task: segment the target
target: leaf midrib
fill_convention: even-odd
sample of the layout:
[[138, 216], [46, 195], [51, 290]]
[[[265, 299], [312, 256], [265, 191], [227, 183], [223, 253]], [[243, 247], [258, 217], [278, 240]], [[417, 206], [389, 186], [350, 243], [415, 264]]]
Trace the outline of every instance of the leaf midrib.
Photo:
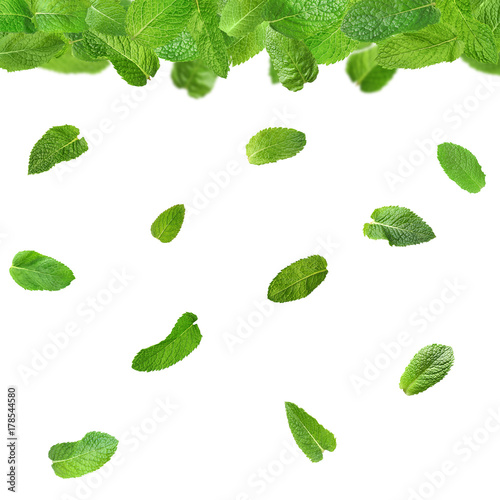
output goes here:
[[[160, 16], [166, 12], [177, 0], [172, 0], [171, 3], [167, 6], [139, 30], [136, 34], [131, 37], [132, 40], [134, 40], [146, 29]], [[167, 26], [167, 23], [164, 25]]]
[[306, 276], [296, 281], [282, 289], [277, 292], [272, 294], [273, 298], [280, 294], [284, 292], [286, 290], [307, 279], [311, 277], [322, 273], [326, 273], [328, 269], [324, 269], [322, 270], [321, 270]]

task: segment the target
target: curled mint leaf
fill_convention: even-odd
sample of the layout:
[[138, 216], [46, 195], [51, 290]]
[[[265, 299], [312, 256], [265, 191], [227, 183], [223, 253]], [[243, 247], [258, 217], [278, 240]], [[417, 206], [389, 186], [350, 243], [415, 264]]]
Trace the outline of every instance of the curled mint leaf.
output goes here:
[[67, 287], [75, 278], [73, 272], [66, 266], [53, 258], [42, 255], [34, 251], [21, 251], [14, 256], [10, 271], [11, 276], [17, 284], [26, 290], [35, 291], [39, 291], [43, 290], [50, 291], [56, 291]]
[[390, 246], [405, 246], [418, 244], [432, 240], [436, 236], [431, 228], [417, 215], [407, 208], [396, 206], [388, 206], [377, 209], [372, 213], [371, 217], [373, 221], [364, 225], [364, 235], [375, 240], [380, 239], [384, 239], [388, 241]]
[[249, 163], [256, 165], [260, 165], [268, 163], [272, 163], [295, 156], [306, 146], [306, 138], [304, 133], [290, 128], [268, 128], [262, 130], [252, 137], [246, 147], [246, 152]]
[[57, 444], [51, 447], [48, 455], [52, 462], [52, 467], [56, 475], [62, 478], [76, 478], [97, 470], [110, 460], [116, 451], [118, 444], [118, 440], [112, 436], [108, 434], [100, 432], [88, 432], [80, 441]]
[[189, 96], [195, 98], [201, 98], [211, 92], [217, 79], [217, 75], [199, 59], [194, 61], [184, 62], [178, 62], [174, 63], [171, 75], [174, 85], [179, 88], [187, 90]]
[[185, 213], [185, 209], [184, 205], [180, 204], [172, 207], [161, 213], [153, 223], [151, 227], [151, 231], [152, 235], [163, 243], [171, 242], [178, 234], [183, 224]]
[[448, 374], [454, 362], [453, 348], [447, 346], [436, 344], [423, 347], [414, 357], [403, 373], [400, 382], [400, 388], [408, 395], [414, 395], [423, 392], [439, 382]]

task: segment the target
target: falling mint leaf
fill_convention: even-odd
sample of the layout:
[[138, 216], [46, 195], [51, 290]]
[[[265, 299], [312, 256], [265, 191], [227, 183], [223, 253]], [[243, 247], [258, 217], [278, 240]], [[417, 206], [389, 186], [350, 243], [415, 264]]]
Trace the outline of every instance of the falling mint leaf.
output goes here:
[[269, 286], [268, 293], [268, 299], [274, 302], [282, 303], [301, 299], [306, 297], [323, 282], [327, 274], [327, 263], [325, 259], [317, 254], [309, 257], [299, 260], [282, 270], [273, 280]]
[[57, 444], [51, 447], [48, 457], [53, 461], [52, 467], [56, 475], [62, 478], [76, 478], [97, 470], [110, 460], [117, 448], [119, 440], [108, 434], [100, 432], [88, 432], [80, 441]]
[[293, 403], [286, 402], [285, 407], [289, 426], [295, 441], [304, 454], [313, 462], [318, 462], [322, 460], [324, 451], [328, 451], [333, 452], [336, 448], [336, 440], [333, 434], [318, 423], [317, 420]]
[[432, 240], [436, 236], [431, 228], [417, 215], [407, 208], [396, 206], [388, 206], [377, 209], [372, 213], [371, 217], [373, 221], [364, 225], [364, 235], [374, 240], [381, 239], [387, 240], [391, 246], [405, 246], [418, 244]]
[[249, 163], [256, 165], [260, 165], [268, 163], [272, 163], [295, 156], [306, 146], [306, 139], [305, 134], [294, 129], [277, 127], [279, 128], [268, 128], [260, 131], [252, 137], [246, 147], [246, 152]]
[[29, 160], [28, 174], [38, 174], [49, 170], [58, 163], [75, 159], [88, 150], [88, 144], [84, 138], [79, 139], [78, 136], [80, 132], [78, 128], [70, 125], [54, 126], [47, 131], [32, 149]]
[[230, 36], [240, 38], [254, 31], [263, 21], [262, 12], [267, 0], [228, 0], [222, 9], [219, 28]]
[[423, 347], [414, 357], [403, 373], [400, 382], [400, 388], [408, 395], [414, 395], [423, 392], [439, 382], [448, 374], [454, 362], [453, 348], [447, 346], [436, 344]]
[[75, 278], [72, 271], [68, 267], [54, 259], [40, 254], [34, 251], [23, 251], [15, 254], [10, 271], [11, 276], [17, 284], [26, 290], [37, 291], [45, 290], [48, 291], [56, 291], [67, 287]]
[[438, 159], [443, 169], [450, 179], [454, 181], [461, 188], [471, 193], [478, 193], [485, 185], [485, 176], [475, 156], [464, 147], [451, 143], [443, 143], [438, 146]]
[[32, 10], [34, 13], [34, 23], [38, 31], [57, 33], [79, 33], [85, 31], [88, 27], [85, 20], [87, 15], [88, 3], [86, 0], [32, 0]]
[[113, 35], [125, 35], [125, 25], [126, 9], [116, 0], [91, 0], [90, 6], [87, 12], [86, 21], [90, 28], [102, 33]]
[[178, 62], [174, 63], [171, 75], [174, 85], [179, 88], [187, 90], [189, 96], [193, 98], [201, 98], [211, 92], [217, 79], [217, 75], [199, 59], [194, 61], [184, 62]]
[[183, 359], [187, 356], [198, 346], [202, 338], [198, 325], [194, 324], [197, 320], [197, 316], [191, 313], [185, 313], [180, 317], [169, 336], [161, 342], [155, 345], [142, 350], [136, 355], [131, 366], [135, 370], [148, 372], [162, 370], [175, 364]]
[[36, 30], [31, 20], [33, 16], [25, 0], [2, 0], [0, 3], [0, 32], [21, 32], [32, 33]]
[[178, 234], [183, 224], [185, 213], [185, 206], [181, 204], [172, 207], [161, 213], [153, 223], [151, 227], [151, 231], [152, 235], [163, 243], [171, 242]]

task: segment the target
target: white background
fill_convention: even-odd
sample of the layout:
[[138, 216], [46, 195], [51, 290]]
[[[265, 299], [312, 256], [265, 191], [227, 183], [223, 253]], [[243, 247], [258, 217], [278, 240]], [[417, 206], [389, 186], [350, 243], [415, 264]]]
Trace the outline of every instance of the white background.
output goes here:
[[[498, 414], [498, 201], [500, 193], [498, 138], [500, 79], [477, 73], [461, 62], [418, 71], [400, 71], [380, 94], [362, 94], [344, 72], [344, 64], [321, 68], [318, 80], [297, 94], [269, 83], [267, 57], [263, 54], [236, 69], [205, 98], [196, 101], [171, 84], [166, 62], [155, 80], [140, 90], [128, 86], [110, 69], [99, 75], [61, 75], [42, 70], [0, 75], [1, 92], [0, 249], [4, 383], [19, 386], [19, 499], [170, 498], [178, 500], [361, 499], [389, 500], [493, 498], [498, 474], [499, 424], [482, 432], [491, 412]], [[81, 479], [62, 479], [54, 475], [47, 454], [53, 443], [77, 440], [94, 429], [120, 438], [119, 461]], [[398, 249], [363, 237], [363, 225], [375, 208], [393, 204], [411, 208], [432, 226], [438, 238], [423, 245]], [[132, 371], [131, 359], [141, 349], [165, 339], [180, 315], [187, 311], [197, 314], [203, 339], [197, 350], [176, 366], [153, 374]], [[31, 146], [53, 125], [77, 125], [93, 148], [78, 160], [37, 176], [26, 175]], [[7, 272], [15, 252], [32, 249], [62, 261], [74, 271], [77, 280], [57, 293], [23, 291]], [[328, 260], [330, 274], [309, 298], [288, 304], [272, 304], [266, 300], [267, 285], [284, 266], [317, 252]], [[456, 362], [447, 378], [425, 393], [409, 398], [398, 388], [399, 378], [415, 352], [432, 342], [453, 346]], [[443, 173], [430, 140], [440, 129], [448, 139], [474, 151], [487, 175], [487, 187], [477, 196], [461, 190]], [[288, 126], [306, 132], [308, 146], [293, 159], [258, 167], [247, 164], [242, 147], [254, 133], [268, 126]], [[296, 447], [287, 425], [283, 401], [296, 402], [336, 435], [338, 447], [314, 465]], [[150, 235], [150, 225], [161, 211], [184, 202], [190, 215], [176, 240], [163, 245]], [[74, 324], [80, 332], [55, 353], [52, 338]], [[386, 173], [397, 173], [403, 157], [415, 164], [392, 190]], [[106, 290], [114, 272], [132, 276], [121, 292], [112, 295]], [[405, 331], [410, 341], [389, 360], [381, 346], [395, 341]], [[112, 300], [92, 316], [87, 300]], [[452, 476], [434, 474], [447, 462], [454, 464]], [[167, 419], [158, 402], [169, 399], [173, 409]], [[439, 488], [427, 485], [426, 473], [443, 483]], [[420, 153], [415, 141], [427, 141], [427, 153]], [[225, 180], [226, 187], [215, 187], [212, 176]], [[375, 361], [382, 369], [363, 372]], [[435, 311], [423, 321], [423, 308]], [[227, 339], [241, 339], [231, 350]], [[450, 291], [449, 283], [459, 284], [459, 291]], [[249, 319], [258, 327], [241, 327]], [[368, 374], [360, 390], [354, 385]]]

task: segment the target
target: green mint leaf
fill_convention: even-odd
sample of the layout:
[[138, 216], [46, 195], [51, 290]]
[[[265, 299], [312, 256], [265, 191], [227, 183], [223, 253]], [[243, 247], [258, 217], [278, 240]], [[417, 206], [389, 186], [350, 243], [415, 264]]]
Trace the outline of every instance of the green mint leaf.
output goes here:
[[180, 317], [169, 336], [164, 340], [157, 344], [142, 350], [136, 355], [131, 366], [135, 370], [148, 372], [162, 370], [175, 364], [183, 359], [191, 353], [199, 344], [202, 338], [198, 325], [194, 324], [197, 320], [197, 316], [191, 313], [185, 313]]
[[61, 35], [44, 33], [25, 34], [23, 33], [11, 33], [4, 35], [0, 35], [0, 67], [10, 72], [24, 70], [32, 69], [39, 66], [64, 53], [67, 47], [67, 42]]
[[269, 74], [271, 81], [272, 84], [276, 84], [280, 83], [279, 81], [279, 77], [273, 65], [271, 59], [269, 62]]
[[446, 24], [450, 26], [457, 35], [465, 44], [464, 51], [466, 55], [481, 62], [495, 64], [498, 60], [498, 55], [495, 40], [492, 29], [486, 25], [473, 18], [471, 12], [470, 3], [463, 0], [436, 0], [436, 4], [442, 13], [442, 21]]
[[160, 58], [168, 61], [177, 62], [185, 62], [199, 59], [199, 53], [195, 42], [191, 34], [185, 29], [177, 38], [166, 44], [162, 47], [155, 49], [155, 51]]
[[100, 432], [88, 432], [80, 441], [57, 444], [51, 447], [48, 456], [53, 461], [52, 467], [56, 475], [62, 478], [76, 478], [97, 470], [110, 460], [117, 448], [119, 440], [108, 434]]
[[79, 129], [70, 125], [56, 126], [48, 130], [34, 146], [31, 152], [29, 160], [28, 174], [38, 174], [49, 170], [58, 163], [75, 159], [88, 150], [88, 144], [84, 138], [78, 139]]
[[10, 272], [11, 276], [17, 284], [26, 290], [37, 291], [45, 290], [48, 291], [56, 291], [67, 287], [75, 278], [72, 271], [63, 264], [52, 258], [40, 254], [34, 251], [21, 251], [14, 256]]
[[283, 86], [292, 91], [299, 91], [304, 87], [305, 83], [312, 82], [317, 78], [318, 72], [318, 66], [312, 54], [304, 42], [286, 37], [268, 27], [266, 31], [265, 43], [266, 49], [271, 59], [272, 64]]
[[414, 395], [422, 392], [428, 389], [443, 379], [449, 372], [454, 362], [453, 348], [447, 346], [436, 344], [423, 347], [414, 357], [403, 373], [400, 382], [400, 388], [408, 395]]
[[438, 23], [440, 19], [440, 13], [435, 7], [435, 2], [430, 0], [362, 0], [353, 5], [345, 17], [342, 26], [342, 31], [349, 37], [355, 40], [370, 42], [378, 41], [389, 37], [395, 34], [423, 29], [427, 26]]
[[484, 72], [484, 73], [496, 75], [500, 75], [500, 60], [495, 64], [478, 62], [477, 60], [470, 58], [466, 56], [462, 56], [462, 59], [470, 66], [478, 71]]
[[288, 37], [301, 40], [327, 30], [339, 23], [346, 12], [351, 0], [337, 0], [333, 1], [315, 0], [269, 0], [265, 5], [263, 12], [263, 18], [270, 23], [271, 27], [282, 34]]
[[58, 33], [78, 33], [86, 30], [88, 26], [85, 21], [88, 7], [86, 0], [33, 0], [32, 10], [34, 13], [34, 24], [39, 31]]
[[155, 75], [159, 68], [159, 62], [158, 57], [152, 49], [132, 40], [125, 36], [118, 36], [108, 35], [91, 30], [84, 33], [84, 39], [88, 52], [95, 58], [104, 57], [108, 58], [119, 75], [128, 83], [135, 86], [142, 86], [146, 85], [148, 80]]
[[24, 0], [2, 0], [0, 3], [0, 32], [21, 32], [32, 33], [35, 31], [35, 27], [32, 22], [32, 14], [28, 6]]
[[324, 451], [328, 451], [333, 452], [336, 448], [336, 440], [333, 434], [318, 423], [317, 420], [293, 403], [286, 402], [285, 407], [289, 426], [295, 441], [304, 454], [313, 462], [318, 462], [322, 460]]
[[327, 274], [327, 263], [325, 259], [317, 254], [309, 257], [299, 260], [283, 269], [273, 280], [269, 286], [268, 293], [268, 299], [274, 302], [282, 303], [301, 299], [306, 297], [323, 282]]
[[174, 63], [171, 76], [174, 84], [177, 88], [186, 89], [190, 97], [195, 98], [201, 98], [211, 92], [216, 82], [217, 76], [204, 62], [200, 60], [195, 61]]
[[195, 9], [195, 13], [188, 25], [188, 29], [196, 43], [201, 60], [219, 77], [226, 78], [229, 71], [229, 58], [223, 33], [219, 28], [219, 17], [217, 13], [217, 2], [214, 0], [194, 0], [196, 4]]
[[193, 12], [193, 7], [192, 0], [135, 0], [131, 5], [127, 12], [126, 24], [127, 32], [131, 38], [153, 48], [160, 47], [173, 40], [185, 29]]
[[485, 0], [475, 9], [474, 16], [477, 20], [491, 28], [496, 41], [498, 46], [500, 46], [500, 0]]
[[445, 26], [441, 24], [437, 24], [424, 29], [416, 33], [397, 35], [378, 44], [379, 52], [377, 62], [383, 67], [390, 69], [398, 68], [411, 69], [416, 69], [444, 62], [452, 62], [462, 55], [464, 48], [464, 44], [455, 33]]
[[381, 90], [392, 78], [397, 70], [393, 69], [385, 69], [378, 65], [377, 60], [378, 48], [374, 46], [351, 55], [347, 61], [346, 70], [351, 80], [357, 84], [363, 92], [375, 92]]
[[70, 74], [84, 73], [93, 74], [101, 72], [109, 65], [108, 61], [93, 61], [91, 62], [82, 60], [77, 58], [73, 55], [71, 50], [67, 50], [62, 56], [52, 59], [47, 63], [42, 65], [41, 68], [59, 73]]
[[461, 188], [471, 193], [478, 193], [485, 185], [485, 176], [475, 156], [464, 147], [451, 143], [443, 143], [438, 146], [438, 159], [443, 169], [450, 179], [454, 181]]
[[232, 66], [235, 66], [244, 63], [262, 51], [265, 45], [266, 24], [262, 23], [252, 32], [240, 38], [233, 38], [227, 49]]
[[260, 131], [250, 139], [246, 147], [246, 153], [250, 164], [259, 165], [275, 162], [292, 157], [299, 153], [306, 146], [306, 139], [305, 134], [294, 129], [288, 128], [281, 128], [268, 128]]
[[374, 240], [381, 239], [387, 240], [390, 246], [405, 246], [418, 244], [432, 240], [436, 236], [431, 228], [417, 215], [407, 208], [396, 206], [388, 206], [377, 209], [372, 213], [371, 217], [373, 221], [364, 225], [364, 235]]
[[344, 34], [341, 30], [341, 24], [340, 22], [334, 27], [328, 31], [318, 33], [307, 39], [304, 42], [311, 52], [318, 64], [333, 64], [344, 59], [358, 47], [359, 42], [351, 39]]
[[151, 227], [151, 235], [164, 243], [171, 242], [178, 234], [183, 224], [185, 213], [185, 206], [181, 204], [172, 207], [161, 213], [153, 223]]
[[126, 11], [124, 7], [115, 0], [91, 0], [91, 4], [87, 12], [86, 22], [90, 28], [98, 32], [118, 36], [126, 34], [125, 29], [125, 23]]
[[267, 0], [228, 0], [221, 12], [221, 16], [219, 28], [230, 36], [240, 38], [248, 34], [257, 28], [263, 21], [262, 12]]

